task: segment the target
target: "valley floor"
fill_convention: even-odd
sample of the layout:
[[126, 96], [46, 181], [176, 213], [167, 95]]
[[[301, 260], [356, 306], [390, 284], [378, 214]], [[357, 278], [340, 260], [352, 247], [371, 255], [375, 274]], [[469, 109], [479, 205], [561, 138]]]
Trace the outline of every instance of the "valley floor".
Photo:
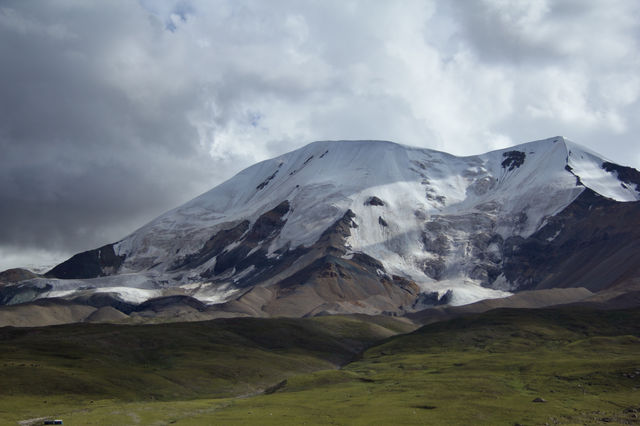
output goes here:
[[61, 418], [65, 425], [175, 424], [180, 425], [223, 424], [325, 424], [348, 425], [394, 424], [500, 424], [509, 425], [564, 424], [640, 424], [640, 309], [611, 311], [577, 309], [497, 310], [432, 324], [404, 335], [412, 328], [402, 321], [381, 317], [329, 317], [295, 320], [232, 320], [147, 326], [81, 325], [26, 329], [0, 328], [0, 423], [5, 424], [42, 424], [43, 418]]

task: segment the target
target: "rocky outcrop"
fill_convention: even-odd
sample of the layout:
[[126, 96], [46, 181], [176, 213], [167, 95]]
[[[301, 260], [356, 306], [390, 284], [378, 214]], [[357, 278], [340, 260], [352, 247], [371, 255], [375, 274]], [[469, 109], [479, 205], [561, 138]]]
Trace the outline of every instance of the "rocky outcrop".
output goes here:
[[269, 182], [275, 178], [282, 165], [282, 163], [281, 162], [277, 169], [273, 172], [273, 174], [268, 177], [262, 182], [257, 186], [256, 185], [256, 190], [259, 190], [257, 191], [264, 189], [269, 183]]
[[229, 229], [223, 229], [212, 236], [198, 252], [189, 255], [179, 260], [172, 266], [170, 270], [186, 269], [198, 267], [213, 258], [219, 255], [227, 246], [241, 238], [249, 228], [250, 222], [246, 220], [236, 224], [230, 224], [224, 227]]
[[506, 278], [516, 290], [576, 287], [584, 287], [592, 291], [598, 291], [615, 286], [632, 278], [640, 276], [640, 202], [620, 203], [601, 196], [587, 188], [577, 199], [560, 213], [548, 219], [546, 225], [528, 238], [516, 237], [509, 238], [505, 241], [503, 250], [504, 260], [503, 271]]
[[110, 275], [117, 272], [125, 260], [125, 256], [117, 256], [114, 250], [114, 244], [109, 244], [99, 248], [79, 253], [68, 260], [60, 264], [45, 274], [46, 277], [65, 279], [79, 279], [92, 278]]
[[611, 173], [616, 173], [619, 180], [623, 183], [631, 186], [635, 186], [636, 191], [640, 192], [640, 171], [633, 168], [619, 165], [609, 162], [603, 162], [602, 167], [605, 170]]
[[511, 150], [513, 151], [504, 152], [503, 157], [505, 158], [501, 164], [503, 168], [507, 169], [511, 171], [523, 165], [526, 157], [526, 154], [523, 152], [515, 150]]
[[371, 196], [365, 201], [364, 205], [371, 206], [384, 206], [385, 204], [381, 199], [375, 196]]
[[[494, 231], [496, 222], [492, 213], [489, 209], [486, 213], [481, 211], [464, 215], [435, 215], [431, 217], [429, 222], [425, 223], [421, 236], [422, 245], [427, 257], [419, 262], [419, 266], [426, 275], [436, 280], [442, 280], [447, 274], [448, 270], [457, 270], [486, 287], [490, 287], [500, 274], [502, 266], [502, 252], [503, 238]], [[514, 223], [521, 219], [515, 218]]]

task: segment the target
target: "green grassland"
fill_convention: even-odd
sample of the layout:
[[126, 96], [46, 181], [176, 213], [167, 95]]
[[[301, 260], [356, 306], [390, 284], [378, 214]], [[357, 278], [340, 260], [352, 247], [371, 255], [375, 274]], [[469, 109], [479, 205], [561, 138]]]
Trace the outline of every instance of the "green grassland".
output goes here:
[[[83, 406], [99, 400], [138, 401], [165, 401], [252, 395], [276, 384], [292, 374], [337, 368], [353, 359], [366, 347], [379, 340], [416, 327], [405, 322], [383, 317], [375, 319], [355, 317], [326, 317], [310, 319], [263, 319], [241, 318], [192, 323], [144, 325], [81, 324], [34, 328], [0, 328], [0, 422], [64, 412], [63, 407]], [[61, 409], [51, 408], [61, 403]]]
[[[326, 317], [307, 319], [243, 319], [146, 326], [78, 325], [28, 329], [0, 328], [0, 424], [44, 417], [64, 418], [65, 424], [168, 424], [189, 425], [212, 424], [338, 424], [350, 425], [391, 424], [640, 424], [640, 309], [607, 312], [570, 309], [519, 310], [502, 309], [426, 326], [408, 334], [392, 336], [412, 329], [406, 323], [387, 317]], [[539, 397], [547, 402], [532, 402]]]

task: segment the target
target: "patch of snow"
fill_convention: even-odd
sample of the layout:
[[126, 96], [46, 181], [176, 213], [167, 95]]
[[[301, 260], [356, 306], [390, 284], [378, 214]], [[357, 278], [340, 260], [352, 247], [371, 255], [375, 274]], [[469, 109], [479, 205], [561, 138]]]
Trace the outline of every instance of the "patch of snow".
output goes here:
[[210, 305], [215, 304], [223, 303], [229, 300], [235, 295], [239, 294], [242, 291], [235, 288], [228, 283], [224, 284], [203, 283], [196, 292], [191, 295], [191, 296], [196, 298], [202, 302]]
[[67, 296], [73, 295], [77, 290], [73, 289], [75, 290], [64, 290], [52, 291], [44, 293], [43, 293], [38, 297], [41, 298], [63, 298]]
[[640, 195], [632, 188], [622, 186], [620, 181], [615, 173], [608, 172], [601, 167], [605, 159], [600, 156], [574, 143], [567, 142], [567, 146], [569, 150], [568, 159], [568, 165], [573, 169], [573, 173], [578, 176], [584, 185], [601, 195], [622, 202], [636, 201], [640, 199]]
[[554, 240], [559, 236], [562, 231], [561, 229], [557, 231], [556, 232], [553, 236], [547, 238], [546, 241], [549, 242], [553, 241]]
[[452, 298], [449, 305], [454, 306], [464, 305], [487, 299], [503, 298], [512, 295], [510, 291], [492, 289], [483, 287], [473, 280], [462, 278], [460, 279], [450, 279], [444, 280], [431, 284], [426, 291], [436, 291], [440, 295], [445, 294], [448, 290], [452, 290]]
[[255, 270], [255, 265], [250, 265], [250, 266], [246, 268], [238, 273], [234, 275], [233, 281], [234, 283], [239, 281], [243, 278], [250, 274], [251, 272]]
[[151, 290], [128, 287], [102, 287], [94, 290], [97, 293], [115, 293], [124, 301], [135, 304], [139, 304], [144, 302], [149, 299], [162, 296], [162, 290]]
[[198, 282], [194, 282], [196, 283], [185, 284], [178, 286], [181, 288], [187, 290], [195, 290], [202, 286], [202, 283]]

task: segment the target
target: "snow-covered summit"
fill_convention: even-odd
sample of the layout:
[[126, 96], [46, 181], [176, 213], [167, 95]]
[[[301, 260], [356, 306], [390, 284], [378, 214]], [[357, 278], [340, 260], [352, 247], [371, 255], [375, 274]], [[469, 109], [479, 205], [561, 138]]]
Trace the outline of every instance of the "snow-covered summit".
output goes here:
[[[73, 275], [77, 269], [99, 275], [119, 275], [120, 288], [125, 277], [136, 277], [136, 287], [143, 289], [175, 288], [209, 303], [230, 300], [250, 291], [252, 303], [273, 306], [273, 300], [304, 294], [306, 304], [333, 311], [356, 311], [364, 305], [380, 311], [393, 304], [382, 299], [393, 298], [393, 303], [407, 303], [402, 293], [421, 294], [429, 300], [458, 304], [504, 295], [515, 286], [504, 276], [503, 259], [507, 240], [531, 236], [588, 189], [604, 197], [621, 202], [640, 200], [638, 171], [612, 163], [584, 148], [559, 136], [473, 156], [459, 157], [442, 152], [383, 141], [321, 141], [251, 166], [220, 185], [177, 208], [167, 212], [114, 245], [106, 246], [85, 257], [91, 258], [91, 269], [79, 258], [56, 271], [58, 277], [79, 278]], [[367, 292], [357, 295], [352, 288], [368, 281]], [[330, 290], [308, 290], [334, 281]], [[54, 289], [63, 284], [50, 283]]]
[[[587, 187], [604, 196], [620, 201], [637, 200], [639, 195], [634, 188], [622, 186], [616, 175], [602, 169], [604, 159], [559, 136], [474, 156], [458, 157], [442, 152], [383, 141], [328, 141], [314, 142], [294, 151], [249, 167], [227, 181], [187, 203], [161, 216], [123, 240], [117, 247], [118, 254], [127, 256], [126, 266], [136, 270], [136, 260], [144, 258], [155, 264], [171, 257], [179, 250], [185, 254], [200, 247], [218, 225], [246, 219], [252, 221], [286, 199], [292, 204], [285, 225], [270, 251], [288, 244], [292, 247], [313, 244], [326, 228], [351, 209], [359, 220], [376, 224], [381, 216], [389, 227], [361, 226], [350, 241], [353, 249], [378, 253], [380, 244], [414, 232], [433, 216], [456, 215], [478, 212], [495, 215], [497, 231], [504, 237], [514, 234], [526, 236], [538, 229], [546, 217], [564, 208]], [[384, 206], [367, 207], [366, 200], [373, 195], [384, 201]]]

